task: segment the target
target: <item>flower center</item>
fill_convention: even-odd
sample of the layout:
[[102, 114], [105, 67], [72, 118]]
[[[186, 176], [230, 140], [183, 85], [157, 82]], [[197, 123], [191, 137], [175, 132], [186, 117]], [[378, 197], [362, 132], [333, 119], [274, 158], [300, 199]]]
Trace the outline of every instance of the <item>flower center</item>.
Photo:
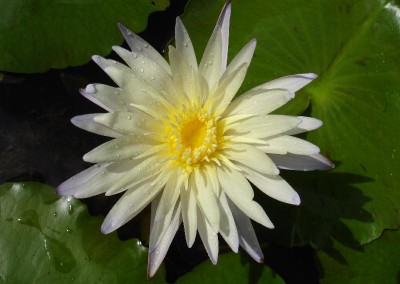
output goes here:
[[218, 145], [217, 136], [216, 119], [214, 118], [208, 113], [202, 110], [198, 110], [194, 109], [183, 111], [171, 119], [167, 130], [167, 134], [169, 147], [172, 158], [182, 167], [191, 169], [192, 167], [200, 165], [201, 162], [205, 161], [209, 162]]

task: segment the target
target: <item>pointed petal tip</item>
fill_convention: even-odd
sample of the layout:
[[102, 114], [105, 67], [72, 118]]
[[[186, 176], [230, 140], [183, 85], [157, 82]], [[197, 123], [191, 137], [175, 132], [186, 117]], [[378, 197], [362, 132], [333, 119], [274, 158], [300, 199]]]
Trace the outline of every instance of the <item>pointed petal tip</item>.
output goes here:
[[295, 195], [292, 200], [293, 201], [293, 205], [300, 205], [301, 201], [300, 197], [297, 195]]
[[110, 226], [109, 225], [104, 222], [106, 221], [104, 221], [101, 227], [101, 233], [104, 234], [108, 234], [112, 232], [114, 230], [109, 229], [112, 227]]
[[261, 257], [257, 260], [258, 263], [263, 264], [264, 262], [264, 257], [263, 256]]

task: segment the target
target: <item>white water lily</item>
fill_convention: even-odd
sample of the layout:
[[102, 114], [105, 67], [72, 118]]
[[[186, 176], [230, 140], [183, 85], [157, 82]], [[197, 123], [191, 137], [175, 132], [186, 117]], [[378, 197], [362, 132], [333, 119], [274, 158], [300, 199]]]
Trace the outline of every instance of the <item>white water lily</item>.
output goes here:
[[162, 262], [179, 226], [183, 222], [187, 245], [192, 246], [198, 232], [212, 262], [217, 263], [219, 233], [235, 253], [240, 245], [258, 262], [263, 262], [263, 255], [254, 232], [250, 219], [270, 228], [274, 226], [260, 205], [253, 200], [254, 193], [249, 181], [269, 196], [283, 202], [296, 205], [300, 204], [300, 198], [288, 183], [279, 176], [279, 169], [304, 170], [327, 169], [332, 167], [331, 162], [319, 154], [319, 147], [291, 135], [316, 129], [322, 125], [322, 121], [312, 118], [268, 114], [293, 98], [295, 92], [317, 77], [313, 74], [301, 74], [284, 77], [251, 89], [237, 98], [233, 99], [243, 81], [255, 49], [256, 40], [250, 41], [227, 66], [227, 55], [231, 6], [228, 2], [222, 12], [199, 65], [189, 36], [180, 19], [176, 20], [176, 47], [169, 46], [169, 63], [142, 39], [121, 25], [121, 30], [132, 51], [128, 51], [120, 47], [114, 47], [115, 51], [129, 66], [97, 56], [92, 58], [114, 81], [119, 87], [112, 87], [100, 84], [90, 84], [81, 93], [87, 98], [105, 109], [109, 113], [81, 115], [72, 119], [73, 124], [88, 131], [114, 138], [86, 154], [83, 160], [96, 164], [66, 181], [58, 187], [58, 194], [84, 198], [103, 193], [110, 195], [125, 192], [106, 217], [101, 228], [103, 233], [110, 233], [125, 224], [151, 203], [151, 228], [149, 248], [149, 277], [153, 276]]

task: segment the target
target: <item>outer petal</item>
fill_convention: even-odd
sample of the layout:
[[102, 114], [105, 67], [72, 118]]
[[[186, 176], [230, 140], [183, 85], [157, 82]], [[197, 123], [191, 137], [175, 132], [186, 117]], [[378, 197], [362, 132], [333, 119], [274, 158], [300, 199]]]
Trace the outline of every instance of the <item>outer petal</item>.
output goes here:
[[317, 75], [312, 73], [305, 73], [303, 74], [299, 74], [282, 77], [266, 83], [256, 87], [253, 89], [286, 89], [293, 93], [294, 93], [308, 84], [316, 78], [317, 78]]
[[296, 191], [283, 179], [279, 176], [269, 176], [253, 171], [249, 169], [244, 169], [245, 177], [249, 180], [263, 192], [269, 196], [275, 199], [289, 204], [298, 205], [300, 204], [300, 198]]
[[167, 230], [172, 219], [173, 215], [177, 202], [180, 203], [178, 200], [180, 193], [180, 185], [178, 185], [177, 174], [176, 170], [170, 174], [169, 179], [164, 189], [159, 203], [156, 212], [153, 223], [151, 232], [152, 238], [149, 245], [150, 250], [159, 245], [159, 243]]
[[130, 47], [132, 51], [145, 56], [151, 59], [156, 62], [170, 74], [170, 69], [168, 64], [166, 60], [150, 45], [144, 40], [126, 28], [126, 27], [119, 23], [119, 27], [126, 41]]
[[154, 87], [150, 83], [146, 81], [142, 81], [130, 68], [122, 64], [112, 60], [108, 60], [103, 58], [99, 56], [93, 56], [92, 58], [108, 75], [116, 84], [126, 91], [129, 95], [130, 105], [134, 104], [138, 104], [146, 107], [152, 109], [156, 108], [159, 112], [160, 109], [164, 111], [165, 106], [163, 103], [165, 100], [163, 93], [159, 90]]
[[282, 115], [269, 115], [265, 116], [261, 116], [250, 118], [242, 122], [238, 122], [230, 125], [227, 127], [228, 131], [224, 135], [237, 137], [242, 135], [250, 138], [261, 139], [265, 139], [276, 135], [285, 133], [290, 130], [296, 127], [300, 124], [301, 120], [295, 117], [288, 116]]
[[248, 66], [250, 65], [251, 60], [253, 56], [256, 45], [256, 41], [257, 40], [253, 39], [240, 50], [240, 51], [234, 58], [230, 63], [228, 67], [223, 74], [221, 78], [221, 81], [228, 77], [228, 76], [242, 65], [244, 64]]
[[151, 85], [159, 91], [164, 90], [168, 93], [173, 93], [173, 84], [172, 79], [169, 73], [162, 68], [158, 63], [141, 54], [129, 51], [123, 48], [117, 46], [113, 46], [113, 50], [126, 62], [131, 69], [134, 74], [143, 81]]
[[[114, 178], [112, 183], [108, 185], [106, 195], [111, 195], [119, 193], [127, 189], [132, 187], [146, 179], [153, 176], [157, 175], [161, 172], [164, 172], [163, 176], [166, 175], [166, 171], [163, 170], [160, 164], [160, 157], [157, 155], [155, 155], [150, 157], [141, 159], [126, 160], [112, 164], [109, 168], [111, 168], [111, 174]], [[114, 165], [122, 164], [126, 163], [128, 165], [123, 170], [113, 169]]]
[[187, 64], [197, 72], [198, 70], [197, 60], [193, 46], [187, 31], [179, 17], [178, 16], [176, 20], [175, 33], [176, 49], [183, 57]]
[[249, 145], [244, 144], [233, 148], [224, 150], [223, 154], [231, 160], [235, 161], [235, 164], [239, 165], [239, 167], [242, 165], [255, 171], [268, 175], [278, 175], [279, 171], [278, 169], [270, 158], [260, 150], [254, 147]]
[[233, 215], [236, 222], [239, 235], [239, 240], [240, 244], [251, 257], [256, 261], [260, 263], [264, 263], [264, 257], [252, 225], [250, 220], [243, 212], [238, 209], [234, 203], [230, 201], [229, 204]]
[[281, 154], [286, 154], [288, 153], [300, 155], [307, 155], [318, 154], [320, 151], [319, 147], [309, 142], [296, 137], [284, 135], [282, 136], [266, 140], [267, 144], [266, 146], [262, 146], [256, 147], [266, 153]]
[[217, 24], [214, 30], [214, 33], [217, 28], [221, 29], [222, 39], [222, 50], [221, 69], [221, 74], [225, 71], [227, 64], [228, 51], [229, 39], [229, 30], [231, 11], [231, 4], [229, 0], [224, 6], [218, 19]]
[[152, 180], [150, 179], [141, 183], [125, 192], [124, 194], [113, 207], [107, 215], [102, 225], [101, 230], [104, 234], [109, 233], [117, 229], [126, 223], [133, 218], [147, 206], [159, 192], [165, 184], [165, 182], [160, 184], [152, 185]]
[[64, 182], [57, 187], [57, 193], [61, 195], [74, 195], [76, 192], [78, 190], [83, 186], [91, 179], [100, 172], [104, 170], [109, 164], [110, 163], [107, 163], [103, 164], [96, 164], [77, 174]]
[[222, 46], [221, 31], [218, 27], [213, 33], [204, 52], [202, 59], [199, 66], [199, 71], [201, 75], [205, 78], [209, 87], [210, 93], [213, 93], [217, 87], [220, 79], [221, 74]]
[[[181, 209], [180, 203], [174, 211], [172, 219], [164, 235], [157, 246], [150, 250], [148, 256], [148, 276], [153, 277], [156, 272], [161, 264], [168, 250], [177, 231], [182, 221], [180, 217]], [[149, 237], [152, 238], [152, 235]]]
[[222, 192], [219, 198], [220, 221], [220, 233], [230, 247], [234, 252], [238, 252], [239, 240], [238, 234], [235, 222], [225, 194], [226, 193]]
[[218, 234], [214, 231], [205, 218], [199, 208], [198, 209], [197, 216], [198, 228], [199, 234], [202, 241], [211, 260], [214, 265], [217, 263], [218, 257]]
[[296, 117], [301, 120], [301, 123], [296, 127], [290, 130], [285, 133], [287, 135], [294, 135], [302, 133], [316, 129], [322, 126], [322, 121], [314, 118], [301, 116]]
[[194, 181], [192, 178], [190, 181], [190, 189], [194, 191], [198, 206], [201, 210], [207, 221], [212, 228], [217, 234], [219, 230], [220, 218], [219, 210], [215, 194], [212, 186], [207, 175], [206, 171], [199, 169], [195, 169], [192, 173], [194, 176]]
[[213, 105], [217, 105], [215, 111], [215, 115], [219, 115], [223, 113], [235, 95], [242, 84], [245, 77], [248, 66], [245, 62], [226, 77], [221, 81], [215, 93], [218, 97], [212, 95], [208, 98], [213, 102]]
[[242, 114], [254, 114], [258, 115], [267, 114], [282, 106], [295, 96], [289, 90], [281, 89], [277, 89], [265, 90], [261, 89], [259, 90], [252, 90], [245, 93], [237, 98], [229, 105], [224, 114], [224, 117], [233, 115]]
[[185, 96], [189, 99], [188, 101], [189, 103], [196, 102], [200, 102], [201, 93], [199, 93], [196, 78], [198, 73], [192, 68], [188, 64], [181, 55], [173, 46], [169, 46], [169, 56], [173, 77], [176, 87], [177, 91], [181, 93], [178, 96], [177, 103], [184, 103]]
[[110, 137], [116, 138], [121, 136], [121, 134], [104, 125], [95, 122], [94, 118], [100, 115], [102, 115], [102, 113], [98, 113], [94, 114], [89, 114], [77, 116], [71, 119], [71, 123], [80, 128], [90, 132], [105, 136]]
[[329, 160], [323, 156], [319, 154], [309, 155], [299, 155], [289, 154], [285, 155], [269, 154], [270, 157], [278, 167], [282, 169], [293, 170], [305, 171], [320, 170], [328, 170], [333, 168], [334, 164]]
[[81, 89], [80, 92], [84, 97], [108, 111], [126, 111], [130, 108], [129, 106], [130, 100], [129, 102], [129, 97], [124, 90], [101, 84], [89, 84], [85, 89]]
[[140, 111], [136, 111], [134, 112], [115, 112], [99, 115], [94, 118], [95, 121], [104, 125], [118, 132], [127, 135], [141, 135], [148, 134], [152, 132], [158, 132], [161, 128], [159, 121], [153, 119], [146, 114]]
[[194, 191], [190, 189], [186, 189], [183, 187], [181, 187], [181, 193], [180, 197], [182, 206], [182, 217], [184, 225], [185, 235], [187, 244], [189, 248], [192, 247], [196, 237], [197, 231], [197, 210], [196, 199], [194, 195]]
[[242, 192], [250, 191], [246, 189], [237, 186], [240, 184], [244, 185], [248, 188], [251, 188], [250, 184], [247, 181], [242, 174], [231, 169], [224, 167], [218, 167], [217, 170], [219, 180], [222, 188], [227, 195], [237, 207], [249, 217], [255, 221], [269, 228], [273, 228], [274, 227], [272, 223], [260, 205], [248, 198], [248, 196]]

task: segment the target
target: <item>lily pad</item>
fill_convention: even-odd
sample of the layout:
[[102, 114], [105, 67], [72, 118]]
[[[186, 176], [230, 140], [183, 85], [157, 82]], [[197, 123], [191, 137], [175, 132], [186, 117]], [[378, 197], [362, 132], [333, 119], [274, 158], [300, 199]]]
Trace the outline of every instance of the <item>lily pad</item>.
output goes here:
[[123, 23], [134, 31], [139, 32], [146, 28], [148, 15], [153, 11], [165, 9], [169, 4], [169, 0], [141, 1], [133, 1], [117, 0], [113, 1], [101, 0], [71, 0], [51, 1], [41, 0], [37, 1], [21, 0], [17, 1], [11, 0], [0, 0], [0, 70], [11, 72], [28, 73], [43, 72], [51, 68], [64, 68], [68, 66], [77, 66], [88, 62], [93, 54], [105, 55], [111, 52], [111, 45], [119, 45], [123, 42], [123, 38], [117, 27], [118, 22]]
[[214, 265], [208, 260], [202, 263], [189, 273], [178, 279], [177, 284], [181, 284], [188, 283], [192, 284], [213, 283], [217, 284], [219, 283], [223, 284], [228, 283], [266, 283], [277, 284], [284, 283], [283, 279], [268, 267], [264, 265], [252, 262], [239, 254], [227, 253], [229, 254], [223, 254], [219, 256], [218, 264]]
[[[115, 234], [105, 235], [100, 234], [101, 218], [90, 216], [87, 211], [86, 206], [79, 201], [70, 197], [59, 197], [52, 188], [40, 183], [28, 182], [24, 183], [4, 184], [0, 186], [0, 226], [1, 230], [0, 243], [0, 282], [13, 283], [147, 283], [147, 250], [137, 239], [121, 242]], [[153, 279], [152, 283], [165, 283], [163, 267]]]
[[318, 251], [318, 259], [320, 263], [321, 270], [320, 279], [321, 283], [379, 283], [386, 284], [397, 283], [400, 279], [400, 269], [398, 260], [400, 257], [400, 231], [385, 231], [382, 237], [358, 250], [351, 249], [338, 244], [336, 248], [342, 255], [341, 262], [322, 251]]
[[[272, 202], [266, 198], [261, 201], [275, 223], [276, 229], [270, 234], [278, 241], [287, 245], [302, 245], [310, 243], [316, 247], [332, 246], [334, 240], [350, 246], [365, 244], [379, 237], [386, 228], [398, 228], [400, 224], [400, 179], [396, 176], [400, 169], [399, 155], [400, 127], [400, 52], [400, 16], [399, 1], [356, 0], [321, 1], [317, 0], [253, 1], [236, 0], [232, 5], [229, 58], [231, 58], [252, 38], [257, 38], [257, 48], [242, 91], [275, 78], [291, 74], [310, 72], [318, 74], [319, 78], [297, 93], [296, 98], [278, 112], [288, 114], [304, 114], [323, 120], [324, 124], [321, 128], [310, 133], [306, 138], [320, 147], [322, 153], [334, 161], [336, 168], [328, 173], [283, 173], [302, 198], [302, 204], [297, 208]], [[183, 20], [188, 29], [199, 57], [213, 28], [224, 1], [191, 0]]]

